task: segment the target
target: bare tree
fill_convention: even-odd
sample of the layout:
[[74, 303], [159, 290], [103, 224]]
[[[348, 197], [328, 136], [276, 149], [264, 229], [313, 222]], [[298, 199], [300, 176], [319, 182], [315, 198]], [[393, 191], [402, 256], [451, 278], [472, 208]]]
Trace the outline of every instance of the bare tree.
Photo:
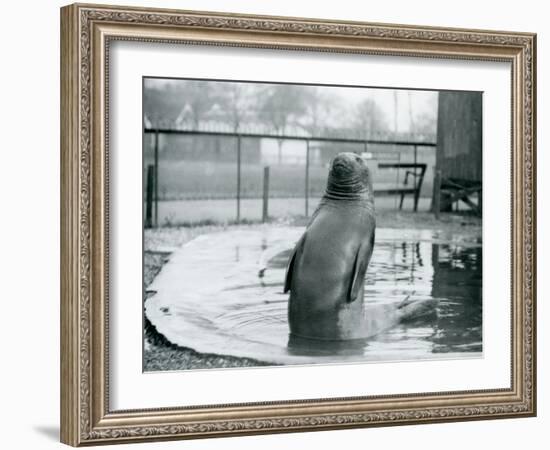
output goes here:
[[257, 106], [258, 100], [256, 95], [259, 89], [257, 85], [249, 83], [219, 83], [216, 89], [215, 97], [218, 102], [219, 108], [219, 119], [224, 122], [229, 123], [235, 133], [239, 132], [245, 124], [253, 121], [257, 112]]
[[313, 136], [320, 135], [322, 130], [334, 128], [338, 124], [339, 119], [342, 115], [341, 101], [336, 96], [317, 87], [309, 87], [305, 92], [305, 111], [300, 121], [301, 126], [309, 132]]
[[383, 133], [388, 131], [387, 120], [383, 112], [376, 102], [373, 99], [367, 98], [359, 103], [356, 107], [353, 114], [353, 118], [351, 121], [352, 126], [357, 130], [362, 137], [367, 138], [377, 134]]
[[188, 105], [188, 107], [194, 128], [198, 128], [201, 120], [203, 120], [206, 113], [212, 108], [215, 103], [216, 99], [214, 87], [212, 83], [207, 81], [185, 81], [174, 85], [174, 92], [172, 93], [175, 99], [180, 102], [182, 108]]
[[174, 122], [184, 109], [188, 114], [194, 127], [198, 127], [200, 121], [204, 116], [207, 111], [211, 109], [215, 102], [214, 88], [211, 82], [206, 81], [184, 80], [163, 80], [149, 79], [145, 81], [144, 90], [144, 115], [156, 126], [163, 122]]
[[[268, 124], [276, 134], [284, 134], [289, 125], [298, 123], [301, 116], [306, 112], [307, 96], [302, 86], [290, 85], [282, 85], [277, 85], [265, 86], [260, 92], [259, 117]], [[283, 140], [278, 138], [278, 157], [279, 165], [282, 161], [282, 148]]]
[[166, 91], [167, 85], [164, 80], [150, 79], [146, 79], [143, 88], [143, 108], [144, 118], [150, 127], [159, 127], [162, 122], [176, 117], [179, 111], [177, 107], [175, 108], [166, 101]]

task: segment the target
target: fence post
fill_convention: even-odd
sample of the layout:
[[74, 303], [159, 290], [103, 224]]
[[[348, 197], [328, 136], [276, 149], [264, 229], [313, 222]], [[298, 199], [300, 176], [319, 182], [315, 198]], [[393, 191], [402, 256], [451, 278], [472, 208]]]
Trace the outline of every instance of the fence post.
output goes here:
[[158, 193], [159, 185], [159, 133], [156, 129], [154, 137], [154, 198], [154, 202], [155, 206], [154, 211], [154, 226], [157, 227], [159, 226], [158, 221], [158, 207], [159, 197]]
[[309, 163], [310, 145], [310, 141], [306, 139], [306, 157], [305, 178], [305, 217], [309, 216], [308, 208], [309, 210]]
[[152, 228], [152, 208], [153, 198], [154, 176], [154, 165], [147, 165], [146, 192], [146, 211], [145, 224], [145, 228]]
[[241, 189], [241, 137], [239, 134], [237, 137], [237, 215], [236, 220], [238, 224], [240, 221], [240, 211]]
[[269, 188], [269, 176], [270, 170], [269, 166], [265, 166], [264, 168], [263, 191], [263, 203], [262, 222], [264, 223], [268, 221], [268, 210]]
[[439, 220], [440, 216], [441, 194], [441, 176], [442, 178], [441, 170], [436, 170], [434, 181], [434, 188], [433, 211], [437, 220]]

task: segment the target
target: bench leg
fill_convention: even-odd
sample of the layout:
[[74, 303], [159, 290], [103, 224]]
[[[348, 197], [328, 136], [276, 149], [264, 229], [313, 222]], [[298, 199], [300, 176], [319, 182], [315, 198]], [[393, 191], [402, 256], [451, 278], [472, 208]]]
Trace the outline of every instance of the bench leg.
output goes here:
[[414, 195], [414, 212], [417, 212], [419, 199], [420, 191], [421, 190], [417, 190]]

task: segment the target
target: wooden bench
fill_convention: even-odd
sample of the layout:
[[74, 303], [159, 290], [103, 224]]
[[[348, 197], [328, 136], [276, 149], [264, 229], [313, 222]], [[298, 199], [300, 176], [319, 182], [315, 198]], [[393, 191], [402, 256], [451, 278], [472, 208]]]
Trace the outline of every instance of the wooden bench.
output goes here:
[[[452, 205], [460, 200], [467, 204], [476, 215], [481, 216], [482, 212], [481, 196], [482, 194], [482, 184], [479, 182], [454, 179], [450, 178], [446, 178], [441, 181], [440, 191], [441, 199], [440, 207], [442, 212], [452, 208]], [[477, 204], [471, 200], [470, 196], [477, 196], [478, 200]]]
[[[402, 210], [405, 195], [410, 194], [414, 196], [414, 211], [416, 212], [418, 208], [418, 203], [422, 185], [425, 174], [428, 165], [424, 163], [378, 163], [378, 169], [406, 169], [405, 176], [402, 187], [389, 188], [383, 189], [375, 189], [375, 194], [390, 195], [400, 195], [400, 200], [399, 209]], [[410, 175], [413, 180], [413, 184], [412, 188], [408, 183]]]

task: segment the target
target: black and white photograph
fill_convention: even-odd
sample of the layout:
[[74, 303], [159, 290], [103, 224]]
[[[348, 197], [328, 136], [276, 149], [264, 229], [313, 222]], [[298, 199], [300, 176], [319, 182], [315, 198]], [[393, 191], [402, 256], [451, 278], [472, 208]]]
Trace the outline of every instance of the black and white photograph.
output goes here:
[[143, 224], [144, 335], [143, 368], [144, 372], [247, 367], [482, 358], [482, 92], [414, 90], [414, 89], [144, 77], [143, 82]]

